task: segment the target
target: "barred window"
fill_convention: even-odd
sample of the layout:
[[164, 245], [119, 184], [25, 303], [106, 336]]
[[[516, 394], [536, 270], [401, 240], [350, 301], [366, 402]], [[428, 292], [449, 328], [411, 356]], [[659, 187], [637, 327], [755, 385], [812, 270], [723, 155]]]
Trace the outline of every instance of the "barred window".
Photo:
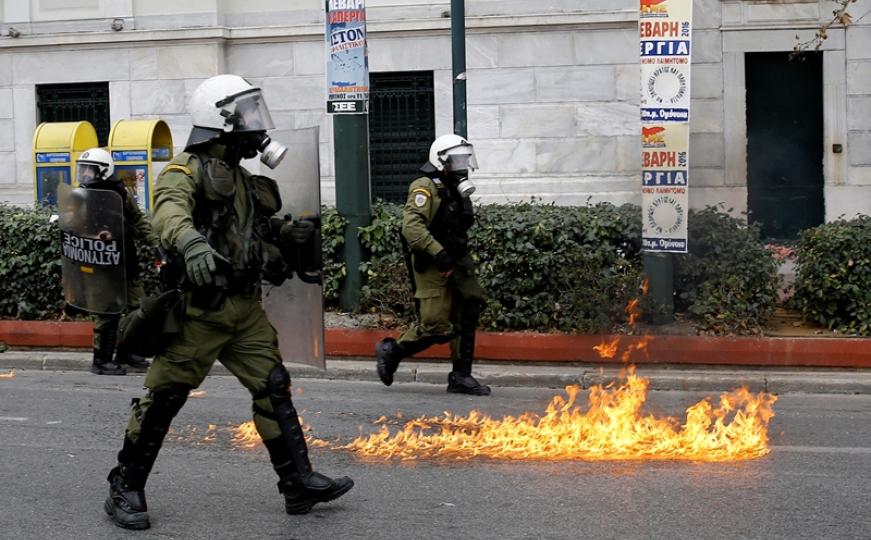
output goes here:
[[435, 136], [433, 73], [429, 71], [415, 72], [370, 73], [369, 129], [370, 169], [373, 198], [393, 202], [405, 202], [408, 185], [421, 174], [417, 169], [428, 159], [428, 150]]

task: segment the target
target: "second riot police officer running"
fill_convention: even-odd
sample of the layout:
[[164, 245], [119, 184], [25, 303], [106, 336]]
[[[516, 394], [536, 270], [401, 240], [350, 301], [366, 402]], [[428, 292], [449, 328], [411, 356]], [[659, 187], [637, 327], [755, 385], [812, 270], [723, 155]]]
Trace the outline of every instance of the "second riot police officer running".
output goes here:
[[333, 479], [313, 471], [301, 425], [290, 396], [290, 379], [279, 352], [276, 333], [266, 317], [261, 302], [261, 279], [280, 284], [288, 275], [288, 261], [281, 255], [295, 244], [304, 244], [315, 230], [312, 221], [287, 221], [273, 216], [282, 208], [277, 184], [266, 176], [253, 175], [240, 166], [240, 159], [257, 157], [270, 168], [275, 168], [288, 149], [268, 137], [267, 130], [274, 128], [260, 89], [235, 75], [220, 75], [204, 81], [191, 95], [190, 105], [193, 127], [185, 151], [164, 168], [154, 193], [153, 225], [162, 247], [184, 266], [183, 318], [179, 330], [154, 360], [145, 380], [147, 395], [134, 403], [117, 466], [109, 473], [110, 493], [104, 508], [118, 526], [140, 530], [150, 526], [144, 492], [146, 481], [174, 416], [183, 407], [190, 391], [200, 385], [217, 358], [252, 394], [254, 424], [268, 451], [288, 513], [305, 514], [316, 504], [333, 500], [348, 492], [355, 483], [348, 477]]
[[484, 305], [483, 292], [474, 274], [474, 264], [468, 250], [468, 231], [474, 222], [474, 211], [470, 196], [475, 190], [468, 178], [469, 171], [478, 167], [472, 143], [457, 135], [445, 135], [436, 139], [431, 146], [428, 161], [420, 170], [426, 175], [411, 183], [408, 198], [403, 210], [402, 239], [410, 258], [412, 285], [419, 314], [419, 322], [413, 325], [396, 340], [387, 337], [376, 345], [378, 375], [385, 385], [391, 385], [400, 361], [439, 343], [451, 342], [452, 370], [448, 377], [447, 392], [489, 396], [490, 388], [479, 383], [472, 375], [476, 330], [479, 316]]
[[[91, 190], [105, 190], [119, 194], [123, 205], [122, 219], [126, 277], [126, 310], [132, 310], [138, 307], [145, 293], [139, 274], [139, 270], [134, 240], [141, 242], [144, 246], [153, 248], [157, 243], [157, 239], [137, 204], [118, 177], [114, 173], [114, 162], [109, 152], [100, 148], [92, 148], [82, 153], [77, 161], [77, 183], [83, 188]], [[120, 315], [95, 314], [94, 319], [94, 345], [91, 372], [100, 375], [124, 375], [128, 369], [141, 372], [148, 368], [147, 360], [126, 350], [121, 346], [116, 347]]]

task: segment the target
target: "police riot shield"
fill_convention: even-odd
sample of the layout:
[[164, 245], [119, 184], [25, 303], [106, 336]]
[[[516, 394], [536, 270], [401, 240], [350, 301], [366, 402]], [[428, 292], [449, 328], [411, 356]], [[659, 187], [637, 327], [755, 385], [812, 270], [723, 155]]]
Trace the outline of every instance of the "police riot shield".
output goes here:
[[274, 170], [264, 170], [263, 173], [275, 179], [279, 187], [283, 205], [280, 216], [290, 215], [292, 219], [306, 219], [315, 222], [315, 231], [309, 242], [299, 248], [294, 256], [299, 258], [291, 263], [295, 268], [294, 277], [277, 286], [264, 285], [263, 304], [270, 321], [277, 331], [280, 351], [285, 362], [304, 364], [325, 370], [323, 299], [321, 280], [320, 203], [319, 131], [316, 127], [306, 129], [270, 132], [271, 138], [287, 146], [288, 151], [280, 165]]
[[123, 202], [119, 194], [111, 191], [71, 187], [63, 183], [58, 190], [58, 220], [61, 236], [62, 279], [66, 303], [76, 308], [96, 314], [119, 314], [125, 309], [127, 297], [125, 267], [123, 217]]

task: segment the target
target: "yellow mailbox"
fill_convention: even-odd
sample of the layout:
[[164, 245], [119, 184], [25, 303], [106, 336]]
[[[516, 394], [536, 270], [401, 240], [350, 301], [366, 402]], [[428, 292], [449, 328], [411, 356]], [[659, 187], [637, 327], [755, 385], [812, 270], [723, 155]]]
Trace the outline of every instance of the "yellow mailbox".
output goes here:
[[168, 126], [163, 120], [119, 120], [113, 126], [109, 136], [109, 148], [115, 164], [115, 174], [125, 185], [142, 209], [149, 210], [152, 204], [154, 183], [159, 173], [173, 157], [172, 135]]
[[60, 183], [73, 184], [76, 162], [80, 154], [84, 151], [98, 146], [98, 139], [94, 126], [85, 120], [80, 122], [42, 123], [37, 127], [33, 137], [34, 191], [35, 201], [57, 205], [57, 190]]

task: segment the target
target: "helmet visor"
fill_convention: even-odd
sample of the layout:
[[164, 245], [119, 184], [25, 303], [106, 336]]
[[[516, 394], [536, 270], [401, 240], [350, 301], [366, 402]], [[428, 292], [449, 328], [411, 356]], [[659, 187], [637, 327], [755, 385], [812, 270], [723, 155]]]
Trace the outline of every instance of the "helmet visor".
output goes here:
[[240, 94], [233, 98], [232, 103], [234, 106], [232, 114], [227, 115], [228, 119], [227, 121], [233, 125], [233, 131], [264, 131], [272, 129], [275, 127], [265, 102], [259, 89], [255, 89]]
[[478, 169], [478, 164], [475, 155], [473, 145], [467, 144], [448, 149], [445, 156], [445, 170], [450, 172], [474, 170]]
[[98, 164], [78, 162], [76, 172], [76, 180], [78, 184], [86, 186], [94, 184], [103, 180], [102, 175], [101, 168]]

